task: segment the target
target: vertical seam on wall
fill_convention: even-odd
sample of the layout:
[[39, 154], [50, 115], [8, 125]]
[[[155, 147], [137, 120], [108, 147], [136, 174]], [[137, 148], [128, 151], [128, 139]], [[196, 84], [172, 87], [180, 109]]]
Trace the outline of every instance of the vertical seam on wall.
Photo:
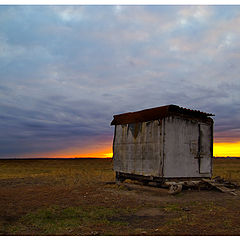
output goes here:
[[112, 148], [113, 152], [113, 161], [114, 159], [114, 148], [116, 135], [116, 129], [117, 125], [115, 125], [114, 132], [113, 144]]
[[199, 170], [199, 174], [201, 174], [201, 125], [202, 124], [198, 123], [198, 134], [199, 132], [198, 141], [198, 156]]
[[165, 141], [165, 118], [163, 118], [162, 127], [162, 178], [164, 178], [164, 159], [165, 161], [164, 155]]
[[213, 121], [211, 124], [211, 144], [210, 148], [212, 149], [210, 149], [211, 155], [211, 178], [212, 176], [212, 167], [213, 153]]

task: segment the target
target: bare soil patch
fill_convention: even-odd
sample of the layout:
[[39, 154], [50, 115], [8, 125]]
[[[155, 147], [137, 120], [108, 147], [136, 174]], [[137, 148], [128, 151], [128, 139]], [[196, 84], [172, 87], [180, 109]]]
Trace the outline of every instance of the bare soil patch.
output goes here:
[[[216, 191], [198, 190], [184, 190], [176, 195], [168, 195], [168, 189], [146, 186], [130, 181], [121, 185], [105, 184], [114, 180], [111, 160], [101, 160], [93, 162], [86, 161], [60, 161], [54, 160], [54, 162], [37, 162], [25, 163], [21, 166], [21, 162], [4, 162], [5, 169], [4, 178], [0, 178], [0, 235], [239, 235], [240, 229], [240, 193], [236, 196]], [[21, 168], [22, 175], [16, 174], [15, 178], [12, 170]], [[240, 162], [234, 161], [235, 173], [237, 169], [236, 165], [240, 168]], [[35, 171], [35, 175], [29, 174], [29, 168]], [[6, 178], [6, 171], [10, 171], [9, 178]], [[221, 161], [220, 165], [229, 166]], [[218, 168], [216, 161], [214, 166]]]

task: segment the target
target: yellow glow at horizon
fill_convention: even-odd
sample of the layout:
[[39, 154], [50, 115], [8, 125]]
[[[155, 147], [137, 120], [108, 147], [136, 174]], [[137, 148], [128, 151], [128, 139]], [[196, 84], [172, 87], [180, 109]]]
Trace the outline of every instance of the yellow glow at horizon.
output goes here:
[[96, 149], [95, 150], [94, 145], [89, 147], [90, 148], [82, 149], [80, 152], [79, 150], [75, 148], [65, 149], [55, 153], [47, 154], [48, 157], [61, 158], [110, 158], [113, 156], [111, 143], [110, 145], [104, 148], [100, 149]]
[[[67, 158], [85, 158], [83, 157], [89, 158], [87, 157], [94, 158], [111, 158], [113, 157], [112, 148], [112, 143], [108, 143], [110, 144], [102, 148], [96, 148], [94, 144], [90, 146], [88, 147], [90, 148], [81, 149], [81, 151], [80, 152], [78, 148], [75, 148], [63, 149], [57, 152], [47, 153], [38, 153], [24, 156], [24, 155], [20, 157], [45, 157], [62, 158], [60, 157]], [[213, 156], [218, 157], [240, 157], [240, 142], [224, 142], [218, 143], [218, 142], [213, 144]]]
[[104, 152], [98, 152], [84, 153], [80, 154], [76, 153], [75, 154], [73, 153], [67, 154], [69, 153], [63, 154], [65, 153], [61, 154], [52, 154], [49, 156], [47, 157], [62, 158], [112, 158], [113, 154], [114, 153], [111, 153], [103, 151]]
[[232, 143], [230, 142], [226, 142], [224, 143], [214, 143], [213, 146], [213, 156], [218, 157], [228, 157], [226, 156], [233, 157], [240, 157], [240, 142], [236, 142]]
[[103, 155], [107, 158], [112, 158], [113, 157], [113, 153], [107, 153]]

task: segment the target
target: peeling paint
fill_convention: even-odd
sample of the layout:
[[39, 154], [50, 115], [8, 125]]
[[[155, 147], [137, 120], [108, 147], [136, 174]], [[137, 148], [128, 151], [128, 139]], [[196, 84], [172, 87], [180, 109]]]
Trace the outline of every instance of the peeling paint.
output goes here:
[[115, 125], [115, 132], [113, 149], [114, 171], [123, 173], [162, 178], [188, 178], [211, 177], [212, 173], [212, 130], [213, 122], [211, 118], [204, 119], [187, 117], [183, 115], [177, 115], [175, 116], [168, 116], [158, 119], [150, 121], [131, 123], [120, 125]]

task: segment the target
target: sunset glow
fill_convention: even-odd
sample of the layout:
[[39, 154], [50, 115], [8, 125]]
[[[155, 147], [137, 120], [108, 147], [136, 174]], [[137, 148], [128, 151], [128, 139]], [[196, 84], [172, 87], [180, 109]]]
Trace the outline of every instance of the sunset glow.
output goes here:
[[233, 157], [240, 157], [240, 142], [230, 143], [230, 142], [228, 143], [214, 143], [213, 150], [213, 156], [218, 157], [228, 157], [226, 156]]
[[112, 158], [113, 157], [113, 153], [111, 152], [112, 153], [107, 153], [103, 155], [107, 158]]
[[1, 63], [0, 74], [0, 158], [6, 158], [111, 157], [114, 127], [110, 125], [114, 115], [172, 104], [185, 108], [214, 114], [214, 156], [240, 156], [240, 126], [239, 103], [240, 99], [239, 70], [240, 28], [237, 28], [240, 18], [240, 6], [170, 6], [166, 5], [150, 6], [111, 5], [107, 6], [70, 5], [48, 6], [40, 5], [32, 6], [6, 5], [0, 7], [0, 59]]
[[94, 146], [94, 144], [90, 145], [85, 148], [80, 148], [82, 149], [76, 148], [78, 147], [64, 149], [60, 151], [54, 153], [46, 154], [47, 157], [52, 157], [56, 158], [60, 157], [67, 158], [108, 158], [112, 157], [112, 143], [110, 142], [106, 142], [102, 148], [101, 145], [100, 145], [96, 143]]
[[[86, 157], [101, 158], [111, 158], [113, 157], [112, 146], [110, 143], [109, 147], [96, 151], [95, 152], [93, 147], [86, 149], [80, 153], [81, 152], [76, 151], [76, 150], [72, 152], [67, 151], [64, 153], [65, 152], [60, 152], [48, 155], [48, 157], [67, 157], [71, 158], [78, 157], [82, 158]], [[230, 143], [232, 142], [226, 142], [224, 143], [214, 143], [213, 148], [213, 156], [216, 157], [240, 157], [240, 142]]]
[[[103, 146], [99, 144], [96, 142], [89, 145], [84, 148], [78, 147], [72, 147], [63, 149], [56, 152], [46, 152], [24, 155], [20, 156], [23, 158], [27, 157], [36, 158], [40, 157], [53, 158], [111, 158], [113, 157], [112, 146], [112, 141], [110, 140], [106, 140], [108, 141], [103, 141]], [[240, 142], [214, 142], [213, 147], [213, 156], [216, 157], [240, 157]]]

